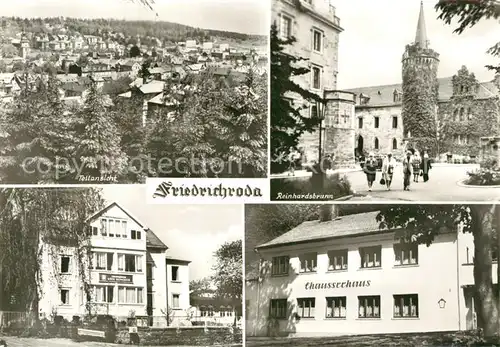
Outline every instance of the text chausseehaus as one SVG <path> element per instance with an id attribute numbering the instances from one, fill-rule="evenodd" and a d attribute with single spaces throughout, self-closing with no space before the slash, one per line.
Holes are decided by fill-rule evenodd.
<path id="1" fill-rule="evenodd" d="M 164 198 L 171 196 L 172 197 L 218 197 L 224 199 L 230 197 L 261 197 L 263 196 L 260 188 L 247 185 L 240 187 L 231 187 L 225 186 L 221 183 L 215 186 L 199 187 L 195 184 L 187 186 L 183 184 L 179 186 L 174 186 L 172 182 L 162 182 L 157 188 L 153 196 L 155 198 L 159 197 Z"/>

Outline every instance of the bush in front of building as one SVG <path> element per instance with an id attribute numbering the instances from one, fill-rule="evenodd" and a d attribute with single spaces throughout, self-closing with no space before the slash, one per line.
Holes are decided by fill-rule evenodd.
<path id="1" fill-rule="evenodd" d="M 467 172 L 469 178 L 464 182 L 466 185 L 493 186 L 500 185 L 500 167 L 499 167 L 496 159 L 492 158 L 484 159 L 480 164 L 480 168 L 477 170 Z"/>
<path id="2" fill-rule="evenodd" d="M 285 197 L 289 194 L 292 195 L 301 196 L 314 193 L 324 194 L 325 196 L 324 200 L 330 200 L 346 196 L 352 193 L 351 187 L 350 183 L 345 175 L 342 176 L 337 173 L 323 176 L 323 189 L 319 192 L 315 183 L 316 177 L 297 177 L 272 179 L 270 183 L 271 195 L 271 200 L 289 200 Z M 292 196 L 288 199 L 295 200 L 300 200 L 300 197 L 296 198 Z M 313 200 L 321 200 L 323 199 L 317 198 Z"/>

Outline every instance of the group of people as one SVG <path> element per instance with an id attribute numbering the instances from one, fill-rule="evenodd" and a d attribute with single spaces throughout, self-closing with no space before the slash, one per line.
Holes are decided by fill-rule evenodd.
<path id="1" fill-rule="evenodd" d="M 426 183 L 429 179 L 429 171 L 431 168 L 431 162 L 427 150 L 424 150 L 420 153 L 413 151 L 407 151 L 402 161 L 403 171 L 403 182 L 404 190 L 410 190 L 410 181 L 413 176 L 413 182 L 418 182 L 421 175 Z M 392 154 L 393 153 L 388 153 L 383 159 L 381 171 L 382 173 L 380 184 L 386 186 L 387 190 L 390 190 L 393 180 L 393 175 L 396 164 L 396 160 Z M 378 163 L 373 153 L 370 153 L 364 164 L 364 170 L 367 177 L 368 187 L 368 191 L 372 191 L 373 183 L 375 182 Z"/>

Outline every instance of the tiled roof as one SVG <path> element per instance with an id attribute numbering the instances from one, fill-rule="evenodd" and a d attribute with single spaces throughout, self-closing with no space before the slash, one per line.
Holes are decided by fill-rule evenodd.
<path id="1" fill-rule="evenodd" d="M 387 106 L 401 104 L 394 102 L 394 91 L 396 90 L 402 93 L 402 83 L 397 84 L 383 85 L 376 86 L 363 87 L 345 90 L 354 93 L 358 96 L 362 94 L 370 98 L 369 102 L 365 105 L 361 105 L 366 107 L 373 106 Z M 438 78 L 439 86 L 439 97 L 440 101 L 447 101 L 452 97 L 453 93 L 452 77 Z M 479 90 L 475 97 L 481 99 L 490 98 L 499 94 L 499 90 L 496 87 L 493 82 L 481 82 L 479 85 Z"/>
<path id="2" fill-rule="evenodd" d="M 326 239 L 352 236 L 369 233 L 376 233 L 382 231 L 379 227 L 379 222 L 376 221 L 376 217 L 379 211 L 371 212 L 358 214 L 346 215 L 327 222 L 311 221 L 307 221 L 284 234 L 266 243 L 260 245 L 255 248 L 267 248 L 299 242 L 314 241 L 318 241 Z"/>
<path id="3" fill-rule="evenodd" d="M 147 234 L 146 241 L 146 247 L 149 248 L 163 249 L 165 250 L 169 248 L 157 237 L 157 236 L 152 230 L 148 228 L 146 231 L 146 236 Z"/>

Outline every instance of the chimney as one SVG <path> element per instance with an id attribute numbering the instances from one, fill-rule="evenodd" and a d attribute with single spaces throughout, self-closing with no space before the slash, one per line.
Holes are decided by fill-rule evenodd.
<path id="1" fill-rule="evenodd" d="M 332 221 L 334 219 L 338 216 L 338 209 L 336 205 L 330 204 L 324 204 L 320 206 L 319 217 L 319 221 L 322 222 Z"/>

